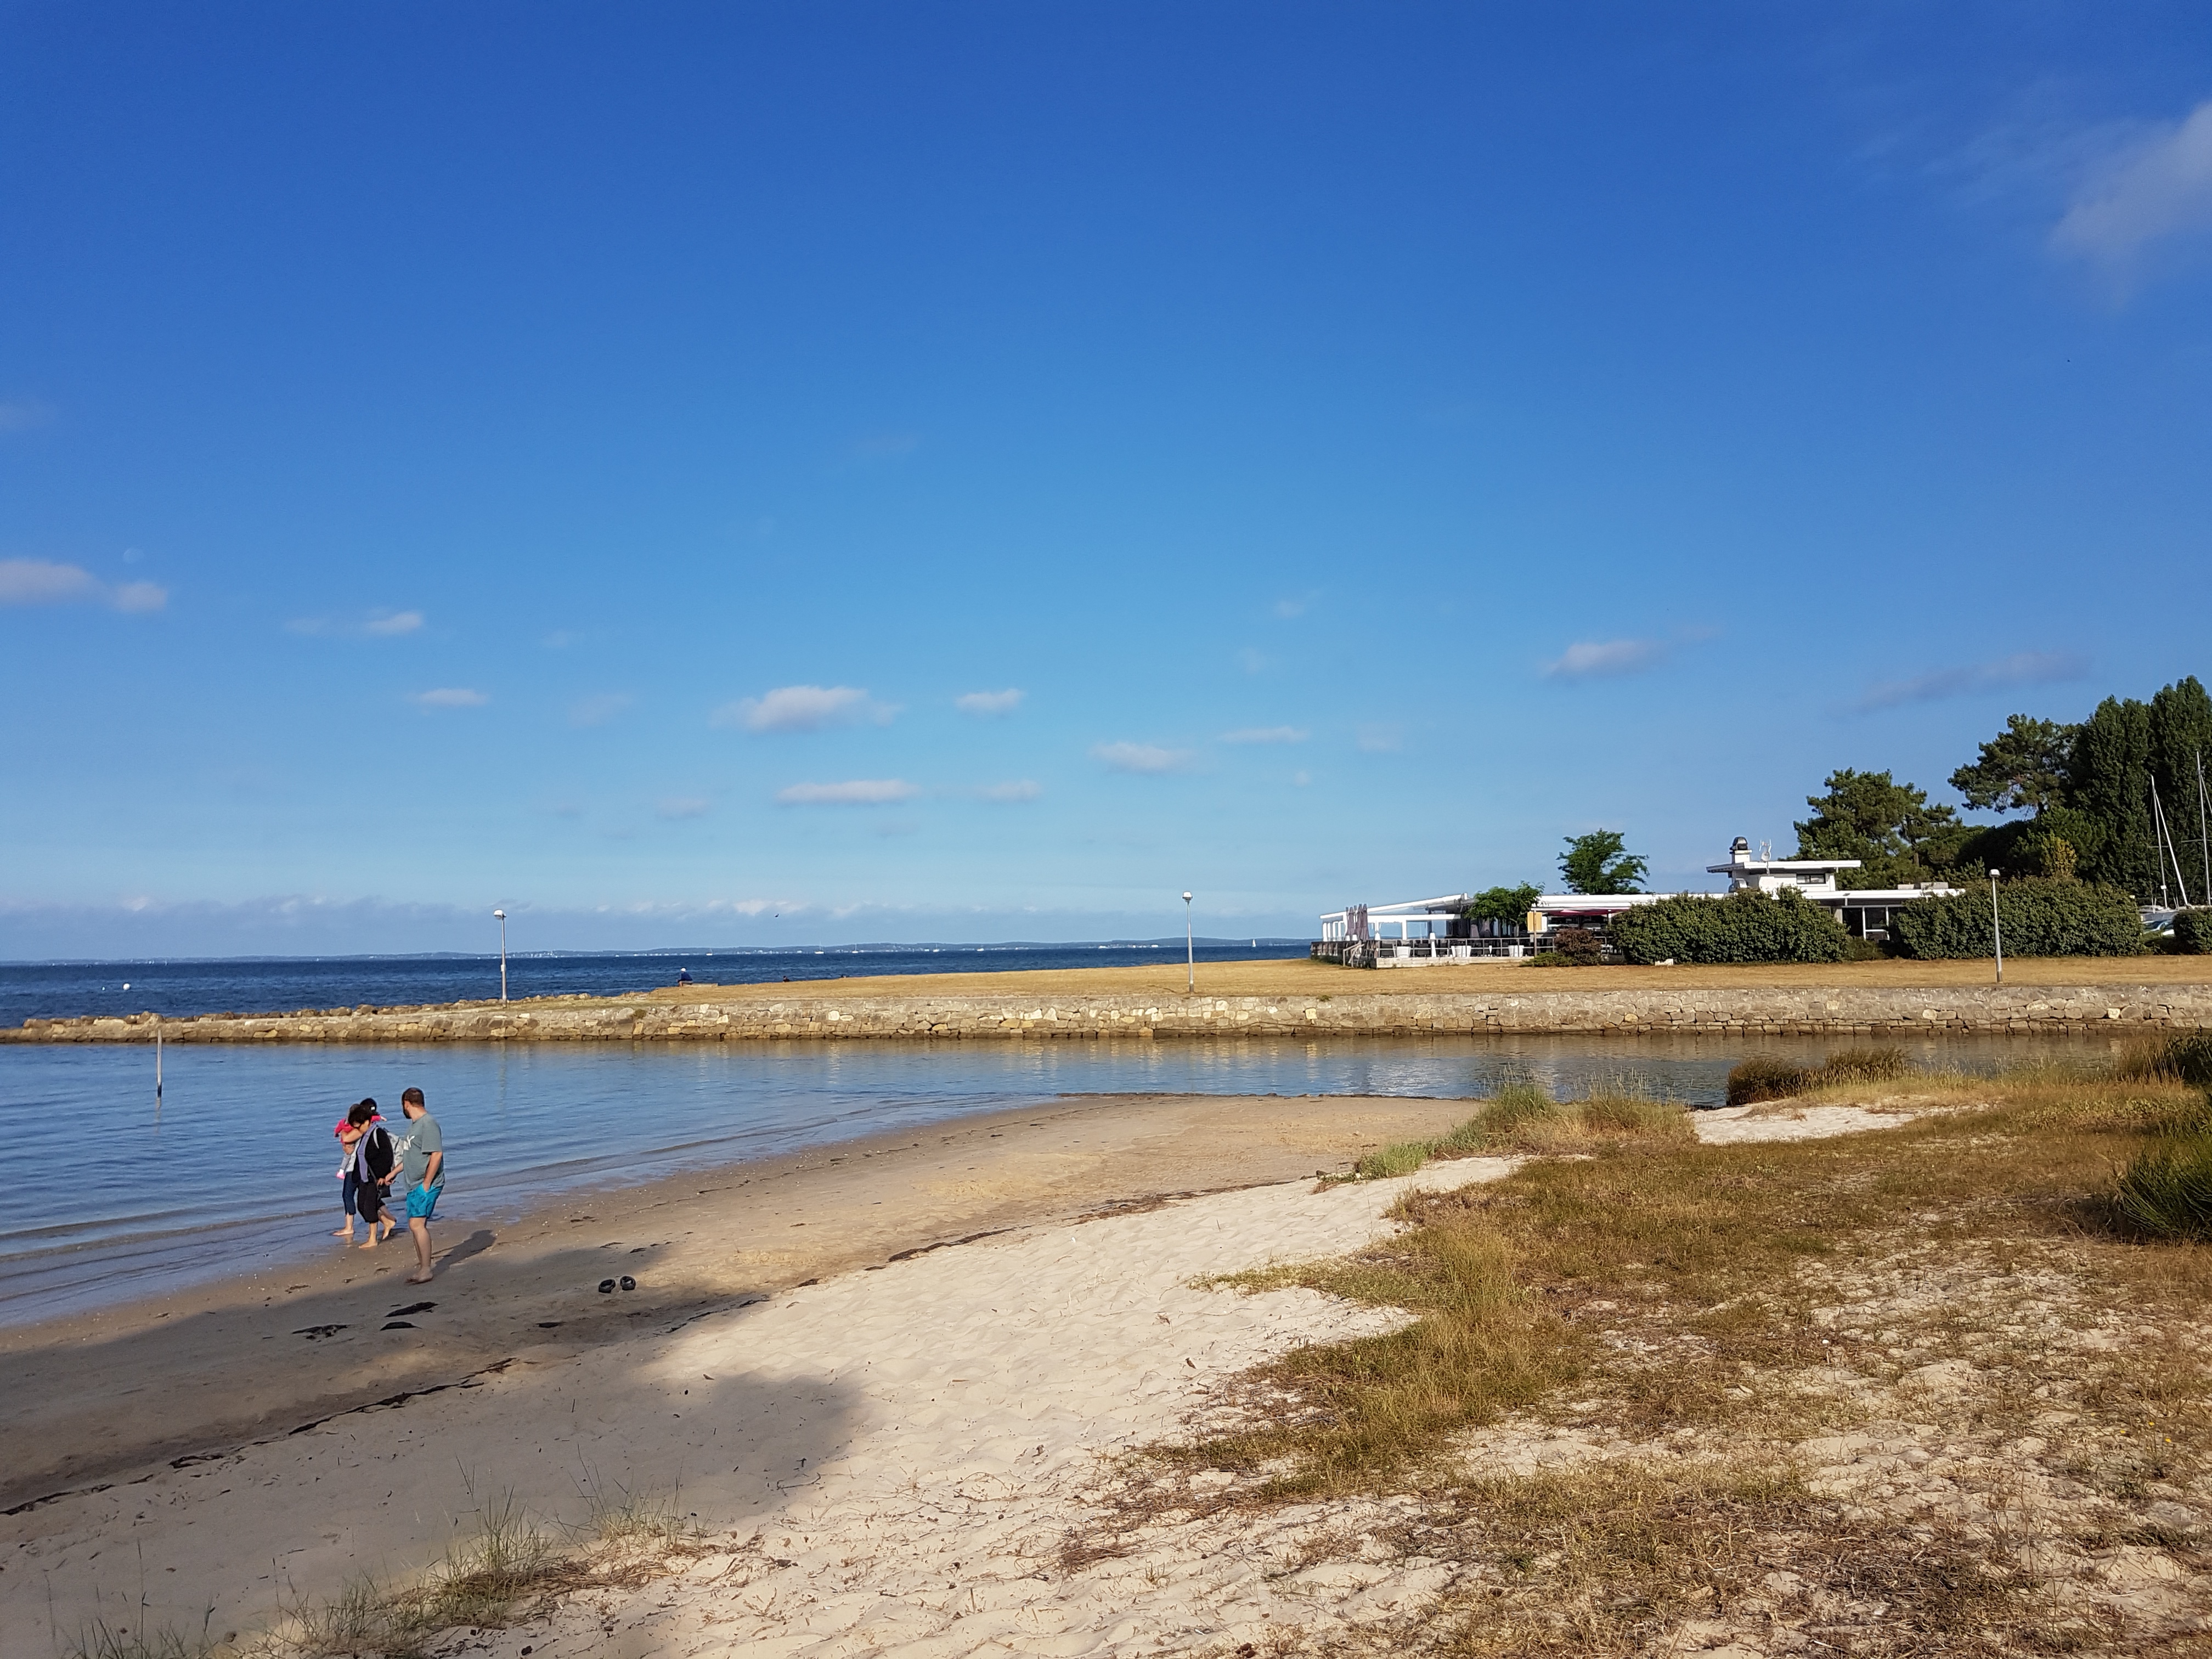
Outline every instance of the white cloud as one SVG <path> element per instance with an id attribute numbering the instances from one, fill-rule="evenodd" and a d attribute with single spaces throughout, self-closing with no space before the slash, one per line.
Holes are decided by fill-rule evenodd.
<path id="1" fill-rule="evenodd" d="M 1021 780 L 1009 781 L 982 787 L 975 792 L 981 799 L 990 801 L 1010 803 L 1031 801 L 1038 798 L 1042 793 L 1041 787 L 1035 781 Z"/>
<path id="2" fill-rule="evenodd" d="M 167 591 L 160 585 L 150 581 L 142 580 L 118 585 L 110 592 L 111 602 L 117 610 L 129 613 L 142 614 L 166 609 Z"/>
<path id="3" fill-rule="evenodd" d="M 418 611 L 392 611 L 378 610 L 361 617 L 304 617 L 288 620 L 283 625 L 288 632 L 311 637 L 343 637 L 347 636 L 398 637 L 416 632 L 423 626 L 427 618 Z"/>
<path id="4" fill-rule="evenodd" d="M 1358 726 L 1356 735 L 1357 747 L 1363 751 L 1378 753 L 1397 751 L 1403 744 L 1403 727 L 1395 723 L 1369 723 Z"/>
<path id="5" fill-rule="evenodd" d="M 695 797 L 671 797 L 661 799 L 656 805 L 656 816 L 665 820 L 682 820 L 702 817 L 711 811 L 712 802 L 705 799 Z"/>
<path id="6" fill-rule="evenodd" d="M 721 706 L 710 715 L 710 724 L 724 727 L 739 726 L 754 732 L 808 732 L 866 720 L 885 724 L 896 712 L 896 708 L 874 702 L 863 689 L 843 686 L 794 685 L 771 690 L 758 698 L 748 698 Z"/>
<path id="7" fill-rule="evenodd" d="M 410 700 L 424 710 L 467 708 L 484 706 L 489 700 L 488 695 L 478 690 L 465 688 L 436 688 L 412 695 Z"/>
<path id="8" fill-rule="evenodd" d="M 2087 675 L 2087 659 L 2075 653 L 2021 653 L 1988 663 L 1935 671 L 1902 680 L 1877 683 L 1868 689 L 1856 705 L 1863 712 L 1941 700 L 2016 686 L 2076 680 Z"/>
<path id="9" fill-rule="evenodd" d="M 29 605 L 81 602 L 104 603 L 127 613 L 144 613 L 164 609 L 167 598 L 167 589 L 151 580 L 111 585 L 101 581 L 78 566 L 35 559 L 0 559 L 0 605 Z"/>
<path id="10" fill-rule="evenodd" d="M 1237 661 L 1247 674 L 1259 675 L 1271 666 L 1272 659 L 1256 648 L 1247 647 L 1238 651 Z"/>
<path id="11" fill-rule="evenodd" d="M 1114 770 L 1137 775 L 1156 775 L 1186 770 L 1194 758 L 1191 751 L 1124 741 L 1094 745 L 1091 755 Z"/>
<path id="12" fill-rule="evenodd" d="M 779 791 L 775 798 L 778 804 L 791 805 L 868 805 L 889 804 L 907 800 L 920 793 L 919 787 L 903 780 L 856 780 L 831 783 L 797 783 Z"/>
<path id="13" fill-rule="evenodd" d="M 1310 593 L 1300 597 L 1286 597 L 1277 599 L 1272 607 L 1273 616 L 1280 620 L 1293 620 L 1305 613 L 1318 595 Z"/>
<path id="14" fill-rule="evenodd" d="M 576 642 L 578 635 L 566 630 L 556 630 L 542 637 L 539 642 L 543 648 L 552 649 L 563 649 Z"/>
<path id="15" fill-rule="evenodd" d="M 2136 143 L 2117 151 L 2088 172 L 2051 235 L 2055 250 L 2088 260 L 2118 274 L 2125 272 L 2149 246 L 2168 237 L 2212 229 L 2212 101 L 2206 101 L 2178 123 L 2161 124 Z"/>
<path id="16" fill-rule="evenodd" d="M 635 700 L 630 693 L 605 693 L 584 696 L 571 704 L 568 714 L 569 725 L 578 728 L 588 728 L 606 726 L 632 707 Z"/>
<path id="17" fill-rule="evenodd" d="M 1220 742 L 1235 744 L 1267 744 L 1302 743 L 1310 736 L 1308 731 L 1287 726 L 1269 727 L 1243 728 L 1221 734 Z"/>
<path id="18" fill-rule="evenodd" d="M 65 602 L 94 597 L 100 586 L 89 573 L 78 567 L 40 560 L 15 558 L 0 561 L 0 604 L 23 605 Z"/>
<path id="19" fill-rule="evenodd" d="M 1570 645 L 1559 658 L 1546 665 L 1542 672 L 1547 677 L 1574 678 L 1613 676 L 1637 672 L 1655 665 L 1662 653 L 1657 642 L 1645 640 L 1623 639 L 1607 641 L 1577 641 Z"/>
<path id="20" fill-rule="evenodd" d="M 52 407 L 35 398 L 18 398 L 0 401 L 0 434 L 24 431 L 48 423 L 55 415 Z"/>
<path id="21" fill-rule="evenodd" d="M 1292 775 L 1291 781 L 1295 787 L 1304 787 L 1310 786 L 1311 777 L 1309 772 L 1302 769 Z"/>
<path id="22" fill-rule="evenodd" d="M 999 716 L 1014 712 L 1025 699 L 1026 694 L 1023 690 L 1010 688 L 997 691 L 980 691 L 963 694 L 955 699 L 955 707 L 961 712 L 975 716 Z"/>

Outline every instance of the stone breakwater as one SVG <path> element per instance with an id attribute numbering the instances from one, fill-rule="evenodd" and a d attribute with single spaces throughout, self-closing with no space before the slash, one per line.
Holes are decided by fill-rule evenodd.
<path id="1" fill-rule="evenodd" d="M 2212 985 L 2109 985 L 2006 988 L 1571 988 L 1488 993 L 1301 994 L 1277 997 L 1097 995 L 1045 1001 L 1015 996 L 789 996 L 689 1002 L 651 1000 L 476 1005 L 166 1018 L 146 1015 L 29 1021 L 0 1031 L 0 1043 L 153 1042 L 157 1029 L 165 1042 L 336 1043 L 1044 1038 L 1123 1038 L 1512 1032 L 1899 1036 L 1935 1032 L 2050 1034 L 2212 1026 Z"/>

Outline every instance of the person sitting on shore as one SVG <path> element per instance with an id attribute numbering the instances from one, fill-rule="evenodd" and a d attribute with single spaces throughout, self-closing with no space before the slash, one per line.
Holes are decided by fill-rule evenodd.
<path id="1" fill-rule="evenodd" d="M 408 1121 L 406 1134 L 396 1143 L 400 1160 L 400 1177 L 407 1190 L 406 1208 L 419 1268 L 406 1282 L 423 1285 L 432 1279 L 432 1249 L 429 1224 L 442 1191 L 445 1167 L 441 1131 L 435 1119 L 428 1114 L 422 1089 L 410 1086 L 403 1092 L 402 1107 Z"/>

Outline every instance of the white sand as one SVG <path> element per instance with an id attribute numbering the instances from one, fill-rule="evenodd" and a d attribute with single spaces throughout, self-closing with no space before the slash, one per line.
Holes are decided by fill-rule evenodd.
<path id="1" fill-rule="evenodd" d="M 1699 1140 L 1712 1145 L 1815 1139 L 1904 1126 L 1934 1109 L 1856 1105 L 1794 1105 L 1785 1101 L 1697 1111 L 1692 1115 Z"/>

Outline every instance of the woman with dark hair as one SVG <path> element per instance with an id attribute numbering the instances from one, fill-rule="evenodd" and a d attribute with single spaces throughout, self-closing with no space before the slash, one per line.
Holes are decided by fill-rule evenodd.
<path id="1" fill-rule="evenodd" d="M 359 1249 L 372 1249 L 383 1241 L 377 1231 L 380 1222 L 386 1239 L 398 1228 L 386 1210 L 386 1193 L 395 1160 L 392 1143 L 378 1113 L 376 1101 L 368 1097 L 350 1109 L 340 1138 L 349 1146 L 349 1158 L 345 1170 L 349 1226 L 340 1235 L 350 1241 L 352 1212 L 356 1210 L 368 1224 L 368 1238 Z"/>
<path id="2" fill-rule="evenodd" d="M 345 1224 L 331 1234 L 351 1243 L 359 1204 L 359 1142 L 366 1123 L 374 1118 L 374 1102 L 363 1102 L 371 1109 L 366 1116 L 360 1115 L 361 1107 L 352 1107 L 334 1127 L 334 1134 L 341 1146 L 341 1161 L 335 1172 L 341 1183 L 341 1198 Z M 369 1231 L 373 1240 L 375 1231 L 373 1224 Z"/>

